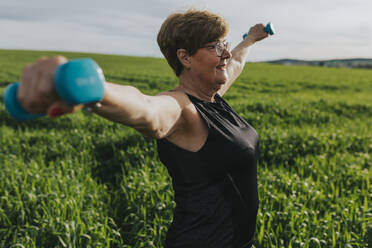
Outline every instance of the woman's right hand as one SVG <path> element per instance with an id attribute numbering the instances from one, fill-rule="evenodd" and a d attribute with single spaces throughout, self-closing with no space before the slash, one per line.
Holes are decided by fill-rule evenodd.
<path id="1" fill-rule="evenodd" d="M 58 66 L 67 62 L 66 58 L 62 56 L 50 57 L 52 58 L 42 57 L 36 62 L 32 64 L 25 66 L 22 73 L 20 83 L 18 90 L 18 100 L 25 110 L 30 113 L 35 113 L 47 114 L 51 117 L 57 117 L 67 113 L 71 113 L 76 111 L 82 107 L 80 106 L 70 106 L 64 103 L 60 98 L 57 93 L 53 82 L 55 71 Z"/>

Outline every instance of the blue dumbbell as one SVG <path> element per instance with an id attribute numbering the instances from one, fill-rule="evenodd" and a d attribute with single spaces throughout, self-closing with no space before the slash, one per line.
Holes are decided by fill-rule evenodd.
<path id="1" fill-rule="evenodd" d="M 104 91 L 104 85 L 105 79 L 102 70 L 93 59 L 85 58 L 83 59 L 75 59 L 68 62 L 57 67 L 54 77 L 54 85 L 58 94 L 64 102 L 72 106 L 80 104 L 85 104 L 97 102 L 103 99 Z M 20 104 L 17 98 L 17 94 L 19 83 L 17 82 L 6 87 L 3 98 L 6 110 L 12 117 L 19 121 L 32 120 L 43 116 L 46 114 L 32 114 L 27 112 Z"/>
<path id="2" fill-rule="evenodd" d="M 275 31 L 273 26 L 270 22 L 265 26 L 264 31 L 264 32 L 268 33 L 270 35 L 274 35 L 275 33 Z M 248 34 L 249 33 L 245 33 L 244 35 L 243 33 L 243 39 L 245 39 Z"/>

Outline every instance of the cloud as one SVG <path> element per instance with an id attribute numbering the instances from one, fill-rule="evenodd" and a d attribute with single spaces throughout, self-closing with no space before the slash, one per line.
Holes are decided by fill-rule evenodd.
<path id="1" fill-rule="evenodd" d="M 279 1 L 275 0 L 188 0 L 181 2 L 170 0 L 147 1 L 143 0 L 132 1 L 126 0 L 67 0 L 61 1 L 39 0 L 1 0 L 0 5 L 0 31 L 2 35 L 0 42 L 0 48 L 55 50 L 60 50 L 126 54 L 144 56 L 162 56 L 156 44 L 156 35 L 162 23 L 170 13 L 192 7 L 208 9 L 224 16 L 230 24 L 230 33 L 227 38 L 235 45 L 241 41 L 243 33 L 248 31 L 251 26 L 257 23 L 265 23 L 270 21 L 276 26 L 277 34 L 255 45 L 251 51 L 251 60 L 260 60 L 287 57 L 305 58 L 312 59 L 319 58 L 368 56 L 367 52 L 372 50 L 372 22 L 370 16 L 372 1 L 368 0 L 332 0 L 328 1 L 316 0 L 311 1 L 283 0 Z"/>

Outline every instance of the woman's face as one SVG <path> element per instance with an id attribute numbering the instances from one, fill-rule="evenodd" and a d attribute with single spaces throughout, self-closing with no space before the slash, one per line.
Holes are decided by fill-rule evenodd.
<path id="1" fill-rule="evenodd" d="M 199 48 L 195 54 L 191 56 L 192 60 L 191 71 L 201 82 L 205 83 L 214 88 L 215 87 L 219 89 L 228 79 L 227 66 L 228 61 L 231 57 L 231 54 L 225 42 L 221 40 L 205 44 L 202 48 Z M 216 45 L 218 46 L 216 50 Z"/>

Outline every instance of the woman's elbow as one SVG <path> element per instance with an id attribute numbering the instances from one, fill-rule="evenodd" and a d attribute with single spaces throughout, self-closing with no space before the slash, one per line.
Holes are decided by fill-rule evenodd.
<path id="1" fill-rule="evenodd" d="M 167 131 L 160 122 L 156 116 L 148 113 L 142 122 L 139 123 L 143 123 L 134 127 L 135 129 L 143 134 L 148 137 L 156 139 L 161 139 L 166 137 L 167 133 Z"/>
<path id="2" fill-rule="evenodd" d="M 144 135 L 148 137 L 156 139 L 160 139 L 165 138 L 167 133 L 163 130 L 159 128 L 157 128 L 153 125 L 148 125 L 146 126 L 136 127 L 135 129 Z"/>

